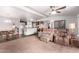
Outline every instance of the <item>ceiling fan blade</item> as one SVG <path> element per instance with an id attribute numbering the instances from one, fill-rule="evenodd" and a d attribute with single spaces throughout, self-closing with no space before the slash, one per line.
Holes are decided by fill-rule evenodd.
<path id="1" fill-rule="evenodd" d="M 62 6 L 64 7 L 61 7 L 55 10 L 60 10 L 66 8 L 66 6 Z"/>
<path id="2" fill-rule="evenodd" d="M 58 13 L 62 13 L 60 11 L 56 11 Z"/>

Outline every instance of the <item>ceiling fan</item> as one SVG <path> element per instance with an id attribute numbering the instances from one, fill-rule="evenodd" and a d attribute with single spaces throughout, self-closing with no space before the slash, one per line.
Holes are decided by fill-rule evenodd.
<path id="1" fill-rule="evenodd" d="M 57 6 L 50 6 L 50 10 L 49 15 L 59 13 L 61 13 L 60 9 L 61 10 L 66 8 L 66 6 L 62 6 L 57 8 Z"/>

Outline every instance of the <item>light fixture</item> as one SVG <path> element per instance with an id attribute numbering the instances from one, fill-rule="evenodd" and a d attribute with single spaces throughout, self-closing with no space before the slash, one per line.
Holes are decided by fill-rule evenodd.
<path id="1" fill-rule="evenodd" d="M 51 14 L 52 15 L 53 14 L 57 14 L 57 12 L 56 11 L 52 11 Z"/>
<path id="2" fill-rule="evenodd" d="M 70 25 L 69 23 L 69 28 L 73 33 L 75 29 L 75 23 L 71 23 Z"/>
<path id="3" fill-rule="evenodd" d="M 5 23 L 11 23 L 11 20 L 4 20 Z"/>
<path id="4" fill-rule="evenodd" d="M 14 29 L 16 27 L 14 23 L 12 27 Z"/>

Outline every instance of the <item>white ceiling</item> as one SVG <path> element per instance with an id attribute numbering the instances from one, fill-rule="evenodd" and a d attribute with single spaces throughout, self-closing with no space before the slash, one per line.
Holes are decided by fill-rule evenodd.
<path id="1" fill-rule="evenodd" d="M 26 12 L 28 8 L 28 10 L 32 10 L 31 11 L 27 11 L 36 15 L 38 15 L 37 18 L 38 19 L 42 18 L 49 17 L 49 14 L 50 6 L 24 6 Z M 60 15 L 73 16 L 77 16 L 79 13 L 79 6 L 68 6 L 64 9 L 60 10 L 61 12 L 62 13 L 58 13 L 55 15 Z M 60 5 L 59 7 L 61 7 Z"/>
<path id="2" fill-rule="evenodd" d="M 15 18 L 21 18 L 32 19 L 30 18 L 34 19 L 38 19 L 42 17 L 40 16 L 35 14 L 27 11 L 28 10 L 24 10 L 20 8 L 17 7 L 19 6 L 0 6 L 0 17 Z"/>
<path id="3" fill-rule="evenodd" d="M 0 6 L 0 17 L 3 16 L 4 17 L 8 17 L 19 18 L 23 18 L 24 17 L 28 19 L 38 19 L 42 18 L 49 17 L 49 12 L 48 14 L 50 7 L 48 6 Z M 75 15 L 79 14 L 79 6 L 68 6 L 68 7 L 62 10 L 59 10 L 62 12 L 56 15 L 60 15 L 73 16 L 77 16 Z"/>
<path id="4" fill-rule="evenodd" d="M 69 15 L 74 16 L 78 14 L 79 14 L 79 6 L 68 6 L 64 9 L 60 10 L 62 12 L 60 13 L 58 14 L 60 15 Z M 41 13 L 49 16 L 49 13 L 48 13 L 50 9 L 50 7 L 48 6 L 30 6 L 30 8 L 32 8 Z"/>

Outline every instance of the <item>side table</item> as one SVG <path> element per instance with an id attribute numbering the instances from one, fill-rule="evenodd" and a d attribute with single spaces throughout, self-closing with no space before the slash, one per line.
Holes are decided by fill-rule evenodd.
<path id="1" fill-rule="evenodd" d="M 79 39 L 77 38 L 73 39 L 71 39 L 71 46 L 78 47 L 79 47 Z"/>

